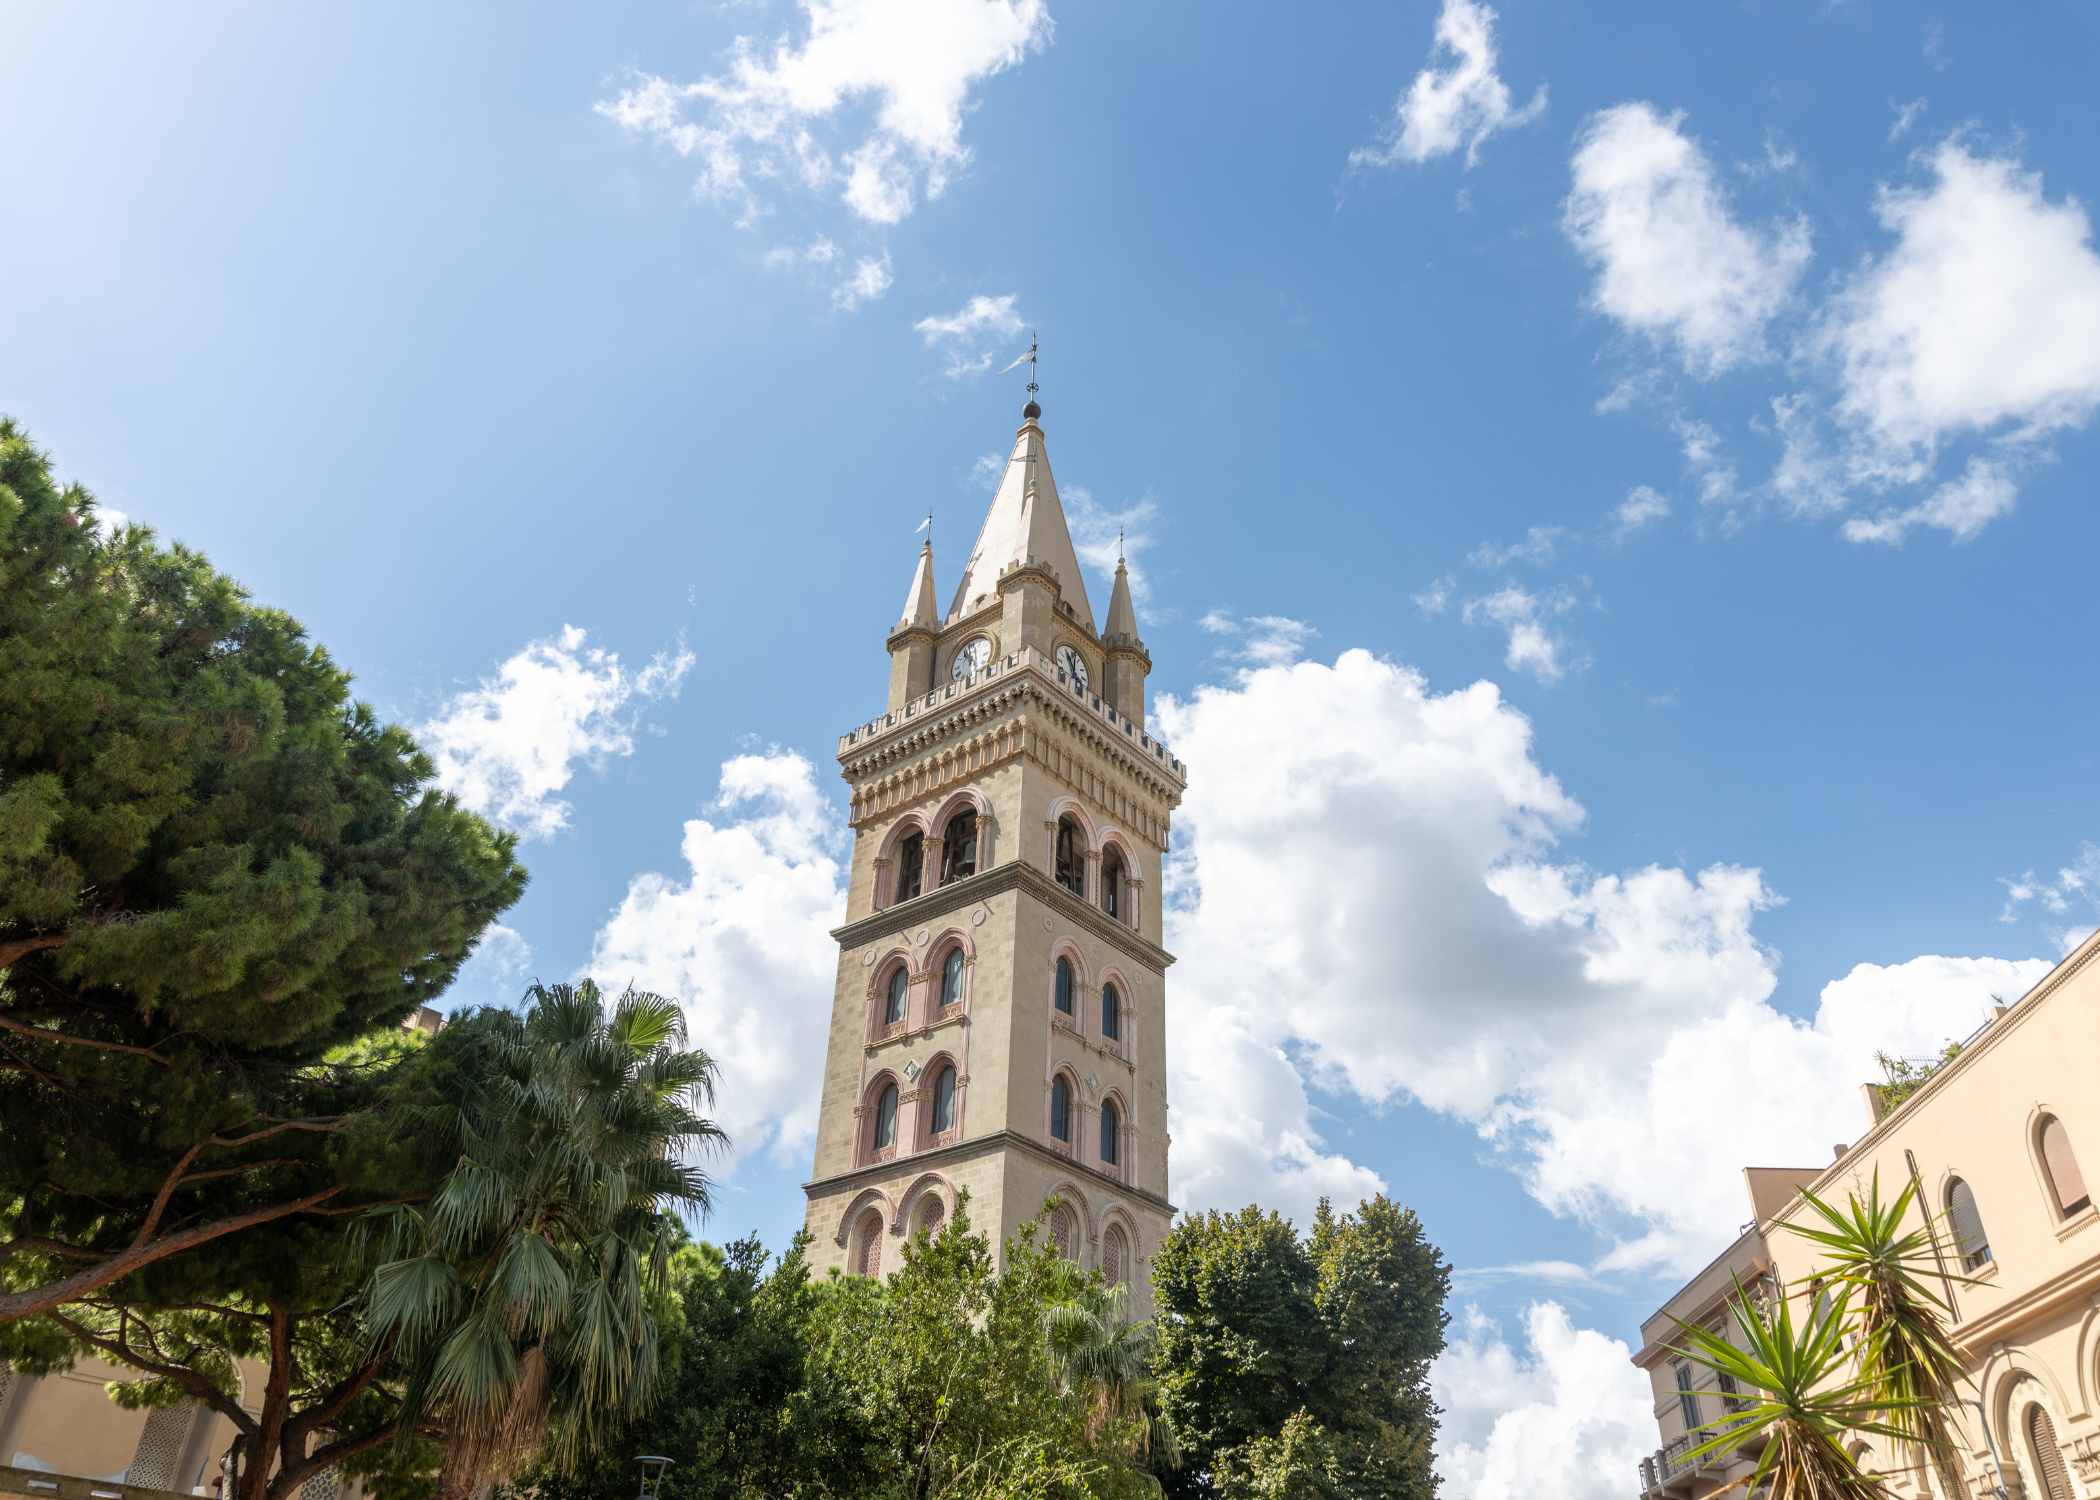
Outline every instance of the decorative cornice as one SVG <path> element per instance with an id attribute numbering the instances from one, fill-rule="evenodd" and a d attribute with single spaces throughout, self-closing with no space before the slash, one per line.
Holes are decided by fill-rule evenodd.
<path id="1" fill-rule="evenodd" d="M 914 1173 L 947 1164 L 955 1164 L 1002 1150 L 1017 1149 L 1090 1182 L 1152 1206 L 1171 1217 L 1179 1211 L 1166 1197 L 1129 1183 L 1010 1129 L 856 1168 L 847 1172 L 804 1183 L 806 1197 L 858 1188 L 905 1168 Z"/>
<path id="2" fill-rule="evenodd" d="M 1017 858 L 831 930 L 831 935 L 842 947 L 854 948 L 994 896 L 1020 889 L 1119 949 L 1128 957 L 1162 974 L 1175 960 L 1171 953 L 1069 891 L 1025 861 Z"/>
<path id="3" fill-rule="evenodd" d="M 923 638 L 930 644 L 938 639 L 939 632 L 937 628 L 907 622 L 902 624 L 886 638 L 886 648 L 892 652 L 915 637 Z"/>

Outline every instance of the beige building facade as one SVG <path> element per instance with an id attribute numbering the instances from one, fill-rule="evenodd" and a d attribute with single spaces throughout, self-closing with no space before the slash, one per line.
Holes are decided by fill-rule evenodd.
<path id="1" fill-rule="evenodd" d="M 1644 1324 L 1636 1363 L 1650 1374 L 1662 1445 L 1640 1469 L 1641 1494 L 1689 1499 L 1717 1493 L 1752 1470 L 1754 1451 L 1687 1462 L 1693 1425 L 1723 1417 L 1739 1394 L 1671 1354 L 1681 1323 L 1721 1328 L 1735 1280 L 1767 1298 L 1783 1287 L 1798 1298 L 1815 1283 L 1818 1247 L 1785 1228 L 1814 1215 L 1797 1193 L 1805 1185 L 1828 1203 L 1869 1194 L 1877 1172 L 1885 1202 L 1913 1180 L 1941 1227 L 1946 1271 L 1942 1294 L 1955 1306 L 1953 1332 L 1968 1365 L 1959 1473 L 1934 1473 L 1916 1453 L 1890 1452 L 1882 1439 L 1863 1442 L 1862 1457 L 1898 1495 L 2026 1500 L 2100 1500 L 2100 1214 L 2086 1185 L 2100 1164 L 2100 933 L 2079 946 L 2014 1005 L 1998 1008 L 1952 1060 L 1898 1107 L 1885 1109 L 1878 1089 L 1866 1089 L 1867 1132 L 1823 1167 L 1748 1171 L 1752 1216 L 1735 1242 Z"/>
<path id="2" fill-rule="evenodd" d="M 813 1266 L 879 1276 L 896 1268 L 909 1235 L 945 1222 L 967 1191 L 972 1222 L 1000 1245 L 1050 1204 L 1044 1230 L 1067 1253 L 1149 1302 L 1149 1259 L 1168 1228 L 1164 989 L 1160 874 L 1185 771 L 1145 726 L 1145 683 L 1152 662 L 1139 636 L 1127 573 L 1119 562 L 1105 622 L 1097 628 L 1031 399 L 998 488 L 945 610 L 937 604 L 932 544 L 921 549 L 901 617 L 888 633 L 889 681 L 885 710 L 839 739 L 854 838 L 812 1178 L 805 1186 Z"/>

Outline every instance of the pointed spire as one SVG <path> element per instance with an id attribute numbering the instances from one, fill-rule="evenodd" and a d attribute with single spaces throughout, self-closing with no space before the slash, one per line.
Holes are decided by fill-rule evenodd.
<path id="1" fill-rule="evenodd" d="M 1106 638 L 1126 636 L 1135 641 L 1138 633 L 1126 564 L 1119 555 L 1104 632 Z"/>
<path id="2" fill-rule="evenodd" d="M 971 554 L 965 565 L 949 611 L 950 619 L 995 593 L 1000 572 L 1011 565 L 1032 561 L 1047 564 L 1055 573 L 1064 599 L 1091 627 L 1094 617 L 1047 456 L 1037 403 L 1032 398 L 1025 409 L 1011 455 Z"/>
<path id="3" fill-rule="evenodd" d="M 930 538 L 923 545 L 900 623 L 900 628 L 913 627 L 937 630 L 940 624 L 936 606 L 931 543 Z"/>

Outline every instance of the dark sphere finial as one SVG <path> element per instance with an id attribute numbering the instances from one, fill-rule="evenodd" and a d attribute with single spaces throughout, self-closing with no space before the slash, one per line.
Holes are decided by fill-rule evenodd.
<path id="1" fill-rule="evenodd" d="M 1041 418 L 1041 407 L 1035 400 L 1031 399 L 1024 406 L 1022 414 L 1025 420 L 1032 421 Z"/>

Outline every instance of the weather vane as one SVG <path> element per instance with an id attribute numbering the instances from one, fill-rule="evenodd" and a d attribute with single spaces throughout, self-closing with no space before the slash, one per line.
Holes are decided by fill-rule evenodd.
<path id="1" fill-rule="evenodd" d="M 1036 379 L 1039 351 L 1038 336 L 1032 331 L 1030 346 L 1024 353 L 1018 356 L 999 372 L 1004 375 L 1025 362 L 1030 366 L 1030 378 L 1026 389 L 1032 401 L 1039 388 Z"/>

